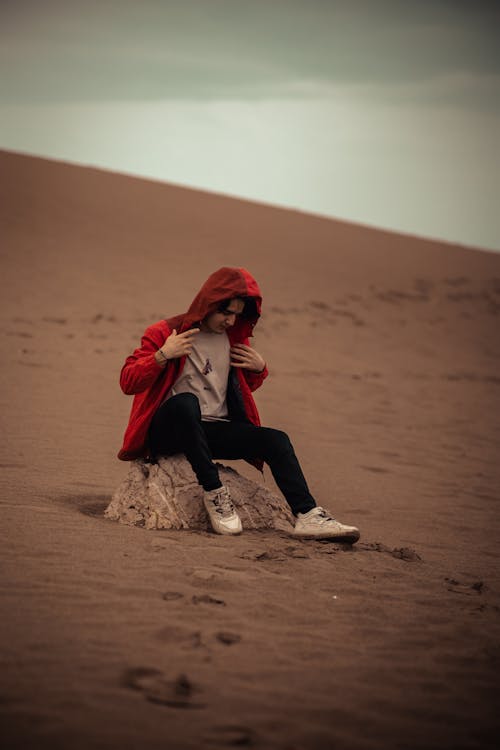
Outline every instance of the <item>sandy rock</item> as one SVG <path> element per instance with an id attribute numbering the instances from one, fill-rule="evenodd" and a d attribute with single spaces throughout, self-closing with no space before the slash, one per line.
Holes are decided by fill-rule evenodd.
<path id="1" fill-rule="evenodd" d="M 202 501 L 203 493 L 189 464 L 183 456 L 174 456 L 166 458 L 160 458 L 158 464 L 149 464 L 139 460 L 132 462 L 128 475 L 115 492 L 105 514 L 107 518 L 129 525 L 140 526 L 150 529 L 198 529 L 207 530 L 211 528 Z M 266 488 L 242 476 L 233 469 L 217 464 L 222 482 L 229 487 L 234 504 L 238 511 L 245 529 L 273 528 L 290 532 L 293 523 L 293 517 L 286 502 L 274 495 Z"/>

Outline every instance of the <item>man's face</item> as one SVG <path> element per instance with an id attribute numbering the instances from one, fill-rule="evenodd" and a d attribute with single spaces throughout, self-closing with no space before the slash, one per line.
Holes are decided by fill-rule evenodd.
<path id="1" fill-rule="evenodd" d="M 234 325 L 237 317 L 243 312 L 244 306 L 243 300 L 236 298 L 230 300 L 226 307 L 207 316 L 201 323 L 201 331 L 219 334 L 224 333 L 228 328 Z"/>

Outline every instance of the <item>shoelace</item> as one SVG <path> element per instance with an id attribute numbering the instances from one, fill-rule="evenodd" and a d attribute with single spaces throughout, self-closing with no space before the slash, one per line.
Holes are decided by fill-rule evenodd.
<path id="1" fill-rule="evenodd" d="M 325 509 L 321 508 L 320 508 L 316 516 L 321 518 L 324 521 L 329 521 L 327 520 L 336 521 L 336 519 L 331 516 Z"/>
<path id="2" fill-rule="evenodd" d="M 228 516 L 234 514 L 234 506 L 232 502 L 228 492 L 221 491 L 223 492 L 217 494 L 213 499 L 213 502 L 216 508 L 216 512 L 222 516 Z"/>

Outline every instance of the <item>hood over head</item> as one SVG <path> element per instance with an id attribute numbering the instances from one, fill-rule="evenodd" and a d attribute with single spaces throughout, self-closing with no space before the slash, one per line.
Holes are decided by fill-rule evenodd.
<path id="1" fill-rule="evenodd" d="M 202 320 L 208 315 L 216 311 L 221 301 L 238 297 L 244 299 L 245 305 L 243 312 L 237 319 L 231 330 L 239 337 L 249 337 L 261 314 L 262 297 L 257 282 L 249 272 L 243 268 L 222 267 L 210 275 L 196 296 L 185 314 L 167 320 L 170 329 L 176 328 L 179 332 L 186 330 Z"/>

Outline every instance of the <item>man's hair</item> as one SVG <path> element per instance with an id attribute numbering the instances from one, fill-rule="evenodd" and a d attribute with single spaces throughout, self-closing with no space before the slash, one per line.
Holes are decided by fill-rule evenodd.
<path id="1" fill-rule="evenodd" d="M 236 299 L 240 300 L 244 303 L 244 307 L 242 312 L 241 317 L 245 319 L 250 319 L 256 317 L 257 311 L 255 301 L 253 297 L 247 297 L 235 296 L 223 300 L 218 303 L 217 308 L 217 312 L 224 312 L 229 306 L 232 300 Z"/>

